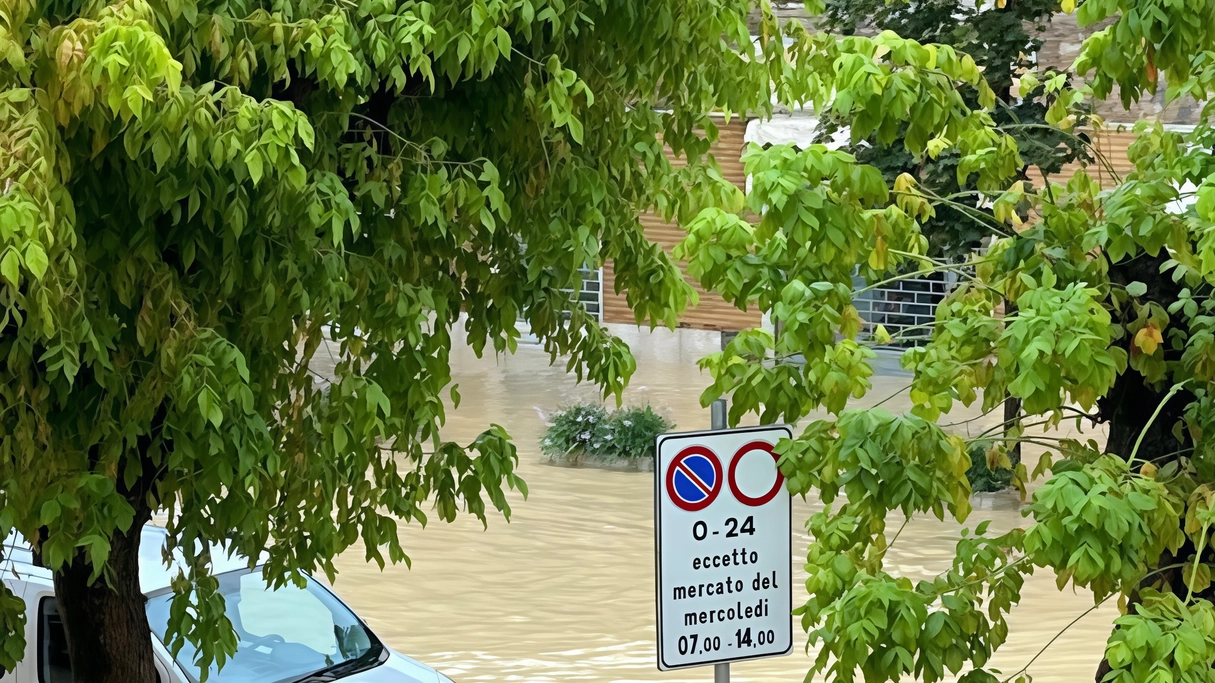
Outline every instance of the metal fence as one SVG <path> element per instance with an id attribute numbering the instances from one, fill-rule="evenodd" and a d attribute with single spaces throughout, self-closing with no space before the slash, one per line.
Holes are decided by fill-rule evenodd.
<path id="1" fill-rule="evenodd" d="M 583 305 L 586 310 L 596 321 L 603 322 L 603 278 L 602 269 L 593 269 L 585 268 L 580 270 L 582 277 L 581 288 L 576 291 L 572 288 L 561 290 Z M 531 332 L 521 314 L 518 323 L 522 332 L 520 340 L 522 343 L 533 344 L 538 343 L 538 338 Z"/>
<path id="2" fill-rule="evenodd" d="M 588 313 L 597 320 L 602 322 L 603 316 L 603 278 L 602 269 L 594 269 L 584 268 L 579 270 L 582 275 L 582 285 L 580 290 L 576 292 L 571 289 L 563 290 L 577 301 L 582 303 Z"/>
<path id="3" fill-rule="evenodd" d="M 904 348 L 925 342 L 931 335 L 937 306 L 956 285 L 956 276 L 952 273 L 933 273 L 923 278 L 902 280 L 861 293 L 852 301 L 864 322 L 863 331 L 866 335 L 872 334 L 877 325 L 882 325 L 894 339 L 890 347 Z M 858 277 L 854 279 L 854 288 L 860 290 L 866 286 L 864 280 Z"/>

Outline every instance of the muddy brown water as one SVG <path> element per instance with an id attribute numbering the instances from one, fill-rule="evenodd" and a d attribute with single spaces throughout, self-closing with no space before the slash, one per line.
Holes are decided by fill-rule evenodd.
<path id="1" fill-rule="evenodd" d="M 694 682 L 713 681 L 711 667 L 659 673 L 655 665 L 653 474 L 559 467 L 544 463 L 537 446 L 547 415 L 560 406 L 597 397 L 593 387 L 577 385 L 538 348 L 523 346 L 515 356 L 478 359 L 467 349 L 453 353 L 453 370 L 463 398 L 459 409 L 450 413 L 444 437 L 466 443 L 492 422 L 504 425 L 519 446 L 522 473 L 531 491 L 527 501 L 513 494 L 511 522 L 491 517 L 488 529 L 469 516 L 453 524 L 401 526 L 401 537 L 414 565 L 379 568 L 366 562 L 357 546 L 339 559 L 335 589 L 389 645 L 443 671 L 461 683 L 488 681 L 620 683 L 641 681 Z M 651 404 L 684 430 L 706 429 L 710 417 L 697 400 L 707 380 L 694 361 L 720 347 L 717 333 L 686 331 L 649 333 L 621 327 L 618 331 L 635 351 L 639 367 L 625 398 L 626 404 Z M 1052 574 L 1040 571 L 1027 581 L 1021 602 L 1010 617 L 1010 640 L 998 652 L 992 666 L 1009 675 L 1024 666 L 1057 634 L 1094 604 L 1088 592 L 1057 591 Z M 1117 610 L 1108 603 L 1067 628 L 1028 670 L 1038 683 L 1091 681 Z M 916 579 L 929 578 L 948 568 L 962 525 L 929 517 L 912 519 L 888 554 L 887 570 Z M 792 656 L 734 664 L 732 681 L 803 681 L 814 653 L 805 651 L 806 635 L 795 623 L 795 647 Z M 976 510 L 965 526 L 991 519 L 994 530 L 1025 524 L 1016 494 L 976 496 Z M 802 525 L 820 503 L 794 500 L 794 605 L 804 599 L 802 558 L 808 539 Z M 861 404 L 876 402 L 900 391 L 910 379 L 890 360 L 874 379 L 875 387 Z M 955 410 L 943 423 L 976 417 L 978 410 Z M 884 404 L 892 412 L 906 409 L 907 401 L 901 395 Z M 972 425 L 994 423 L 985 417 Z"/>

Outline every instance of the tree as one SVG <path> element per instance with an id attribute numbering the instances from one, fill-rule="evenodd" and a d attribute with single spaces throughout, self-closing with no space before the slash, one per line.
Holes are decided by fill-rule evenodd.
<path id="1" fill-rule="evenodd" d="M 268 552 L 267 579 L 277 586 L 312 571 L 334 576 L 333 558 L 361 540 L 369 562 L 405 561 L 397 523 L 454 518 L 461 509 L 485 521 L 488 505 L 508 516 L 507 488 L 521 489 L 514 448 L 502 426 L 491 426 L 470 445 L 441 439 L 446 399 L 458 405 L 447 353 L 456 341 L 500 353 L 515 350 L 519 318 L 576 373 L 618 396 L 635 366 L 628 351 L 561 291 L 580 284 L 578 268 L 610 259 L 639 321 L 671 325 L 691 293 L 670 258 L 643 237 L 637 213 L 653 209 L 669 217 L 739 200 L 737 190 L 723 188 L 706 151 L 716 133 L 708 112 L 763 109 L 780 62 L 756 58 L 745 25 L 747 2 L 565 2 L 561 0 L 210 2 L 206 0 L 123 0 L 117 3 L 4 0 L 0 29 L 0 240 L 0 537 L 20 531 L 54 575 L 76 682 L 151 683 L 155 676 L 137 571 L 139 529 L 158 511 L 168 516 L 168 550 L 183 554 L 189 568 L 176 580 L 169 645 L 197 644 L 201 664 L 224 661 L 236 645 L 203 545 L 223 541 L 250 558 Z M 21 600 L 0 589 L 0 664 L 11 669 L 23 649 Z M 316 372 L 317 353 L 326 346 L 338 357 L 331 383 Z M 676 171 L 663 153 L 663 143 L 690 162 Z"/>
<path id="2" fill-rule="evenodd" d="M 991 112 L 993 120 L 1016 140 L 1023 165 L 1017 175 L 1025 182 L 1044 179 L 1076 160 L 1093 162 L 1087 134 L 1050 126 L 1045 118 L 1051 100 L 1044 85 L 1025 89 L 1024 96 L 1013 90 L 1021 75 L 1033 71 L 1034 57 L 1043 45 L 1042 36 L 1060 6 L 1057 0 L 1012 0 L 992 4 L 936 0 L 925 3 L 852 2 L 833 0 L 825 3 L 822 24 L 827 29 L 853 35 L 860 27 L 891 31 L 922 43 L 944 43 L 974 58 L 997 101 Z M 982 246 L 982 240 L 990 235 L 990 212 L 983 195 L 959 177 L 957 155 L 946 150 L 934 157 L 913 154 L 903 143 L 905 132 L 892 141 L 871 139 L 856 141 L 847 148 L 863 162 L 880 168 L 889 183 L 905 173 L 915 177 L 924 191 L 948 201 L 940 201 L 920 229 L 929 241 L 929 256 L 959 259 Z M 1020 416 L 1020 401 L 1010 396 L 1005 403 L 1003 419 L 1007 429 L 1016 429 Z M 847 123 L 838 117 L 825 116 L 820 137 L 827 140 Z M 922 330 L 900 331 L 899 342 L 910 342 L 927 336 Z M 961 87 L 968 106 L 976 107 L 978 94 L 974 87 Z M 1010 464 L 1019 464 L 1022 449 L 1016 444 L 1010 452 Z M 1080 122 L 1088 122 L 1088 111 L 1081 111 Z M 1006 310 L 1014 310 L 1015 302 L 1005 301 Z"/>
<path id="3" fill-rule="evenodd" d="M 853 36 L 859 29 L 890 31 L 921 43 L 944 44 L 971 56 L 983 72 L 984 79 L 995 95 L 997 104 L 990 112 L 994 121 L 1017 141 L 1023 165 L 1018 174 L 1023 180 L 1040 179 L 1042 174 L 1056 174 L 1065 165 L 1075 161 L 1093 161 L 1086 134 L 1054 128 L 1046 124 L 1047 103 L 1041 86 L 1020 98 L 1014 88 L 1021 74 L 1033 71 L 1033 57 L 1043 45 L 1042 35 L 1059 7 L 1058 0 L 1015 0 L 993 4 L 937 0 L 925 3 L 887 3 L 878 0 L 848 1 L 833 0 L 826 2 L 821 20 L 822 29 Z M 923 223 L 921 232 L 928 238 L 931 256 L 960 257 L 977 248 L 990 231 L 984 226 L 988 212 L 975 188 L 958 179 L 958 157 L 947 149 L 934 158 L 914 154 L 904 144 L 904 131 L 889 141 L 870 137 L 854 142 L 847 148 L 863 162 L 878 167 L 891 184 L 902 172 L 916 176 L 924 190 L 951 200 L 937 204 L 935 213 Z M 827 114 L 820 135 L 825 142 L 847 121 Z M 962 85 L 963 98 L 972 108 L 978 104 L 978 90 Z"/>
<path id="4" fill-rule="evenodd" d="M 805 82 L 818 110 L 849 124 L 854 139 L 901 140 L 918 162 L 956 153 L 959 184 L 973 183 L 993 211 L 981 224 L 996 238 L 987 254 L 969 258 L 970 270 L 929 258 L 922 228 L 944 201 L 917 176 L 900 174 L 889 188 L 880 169 L 823 146 L 752 148 L 744 158 L 752 183 L 746 206 L 761 218 L 752 226 L 737 212 L 707 207 L 689 226 L 678 252 L 696 279 L 739 305 L 756 306 L 785 323 L 779 338 L 759 329 L 740 333 L 724 350 L 701 361 L 714 378 L 701 401 L 732 393 L 731 422 L 752 411 L 764 421 L 796 421 L 821 407 L 829 417 L 809 420 L 800 436 L 777 445 L 781 468 L 793 493 L 820 496 L 827 508 L 809 519 L 807 602 L 796 611 L 819 652 L 810 670 L 830 681 L 939 681 L 950 672 L 966 683 L 1031 680 L 1028 668 L 998 676 L 987 663 L 1008 636 L 1007 612 L 1018 602 L 1025 577 L 1038 569 L 1054 573 L 1058 586 L 1092 590 L 1095 605 L 1117 598 L 1122 612 L 1109 639 L 1096 681 L 1211 681 L 1215 655 L 1211 535 L 1215 522 L 1215 296 L 1215 141 L 1208 104 L 1195 131 L 1184 134 L 1144 121 L 1129 154 L 1136 168 L 1114 188 L 1102 188 L 1082 170 L 1035 190 L 1021 181 L 1022 151 L 995 119 L 996 99 L 968 60 L 947 46 L 920 44 L 887 32 L 871 38 L 806 35 L 791 29 L 790 61 L 813 54 Z M 1087 0 L 1076 9 L 1081 25 L 1107 24 L 1084 42 L 1074 68 L 1088 83 L 1073 88 L 1065 75 L 1046 73 L 1022 80 L 1023 95 L 1038 92 L 1048 122 L 1066 133 L 1087 100 L 1106 98 L 1116 89 L 1124 102 L 1133 102 L 1167 81 L 1166 97 L 1205 100 L 1215 91 L 1215 6 L 1138 0 Z M 953 405 L 981 402 L 985 415 L 999 410 L 1006 392 L 1024 403 L 1024 423 L 990 448 L 989 460 L 1007 463 L 1007 451 L 1019 442 L 1045 450 L 1033 472 L 1018 464 L 1017 483 L 1047 477 L 1033 494 L 1026 526 L 994 535 L 985 523 L 961 533 L 952 566 L 932 581 L 914 582 L 891 573 L 883 562 L 897 518 L 927 513 L 964 521 L 970 510 L 967 441 L 941 424 Z M 939 308 L 929 343 L 904 353 L 901 363 L 914 373 L 909 414 L 848 406 L 870 389 L 872 351 L 857 339 L 860 318 L 852 305 L 854 268 L 872 284 L 905 277 L 908 263 L 921 273 L 953 269 L 963 280 Z M 1069 420 L 1108 425 L 1108 440 L 1055 437 L 1049 429 Z M 973 104 L 956 91 L 966 84 L 980 93 Z M 1015 311 L 999 314 L 1002 300 L 1016 302 Z"/>
<path id="5" fill-rule="evenodd" d="M 1053 97 L 1043 84 L 1034 84 L 1032 71 L 1048 25 L 1060 7 L 1058 0 L 1017 0 L 986 4 L 940 0 L 912 5 L 901 3 L 829 2 L 825 4 L 824 27 L 851 34 L 860 26 L 873 26 L 920 42 L 945 43 L 973 57 L 995 95 L 997 105 L 991 112 L 993 120 L 1016 140 L 1023 164 L 1017 176 L 1024 182 L 1040 181 L 1059 172 L 1067 163 L 1095 161 L 1087 134 L 1076 130 L 1077 125 L 1091 122 L 1090 109 L 1076 107 L 1076 122 L 1066 130 L 1048 125 L 1046 115 Z M 990 209 L 982 193 L 959 179 L 957 155 L 946 150 L 935 158 L 916 157 L 897 138 L 893 144 L 871 139 L 851 145 L 850 149 L 861 161 L 879 167 L 889 182 L 906 172 L 917 179 L 924 191 L 949 201 L 940 201 L 920 229 L 929 241 L 929 256 L 957 259 L 982 246 L 983 239 L 989 236 Z M 1005 400 L 1003 420 L 1006 430 L 1017 430 L 1021 414 L 1020 400 L 1010 396 Z M 829 136 L 843 124 L 837 117 L 827 117 L 822 136 Z M 972 108 L 978 101 L 974 88 L 963 87 L 964 98 Z M 1022 455 L 1019 443 L 1009 451 L 1010 465 L 1017 465 Z M 926 337 L 921 330 L 900 333 L 903 342 Z M 1028 75 L 1026 83 L 1035 87 L 1017 88 L 1021 75 Z M 1015 310 L 1015 301 L 1004 301 L 1006 312 Z"/>

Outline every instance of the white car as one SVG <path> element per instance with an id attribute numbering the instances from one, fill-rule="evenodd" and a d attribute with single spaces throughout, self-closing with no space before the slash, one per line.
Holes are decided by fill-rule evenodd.
<path id="1" fill-rule="evenodd" d="M 250 571 L 247 559 L 213 551 L 213 570 L 226 602 L 226 610 L 240 640 L 236 653 L 221 670 L 211 668 L 208 683 L 324 683 L 340 680 L 344 683 L 453 683 L 448 677 L 383 645 L 359 617 L 327 588 L 309 577 L 303 590 L 290 585 L 269 591 L 258 566 Z M 26 653 L 13 674 L 0 673 L 4 683 L 72 683 L 65 638 L 49 570 L 33 565 L 33 553 L 20 537 L 6 540 L 0 567 L 5 584 L 27 604 Z M 160 558 L 166 530 L 149 525 L 141 532 L 140 585 L 147 598 L 146 610 L 151 628 L 156 670 L 160 683 L 200 683 L 201 671 L 193 662 L 195 651 L 188 644 L 174 660 L 163 643 L 171 601 L 170 574 Z"/>

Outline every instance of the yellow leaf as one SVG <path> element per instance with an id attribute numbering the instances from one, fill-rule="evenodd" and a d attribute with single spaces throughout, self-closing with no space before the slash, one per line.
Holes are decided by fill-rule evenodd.
<path id="1" fill-rule="evenodd" d="M 860 316 L 858 311 L 852 306 L 848 306 L 842 311 L 841 318 L 840 332 L 848 339 L 855 339 L 860 330 L 861 325 L 863 321 Z"/>
<path id="2" fill-rule="evenodd" d="M 893 189 L 897 192 L 905 192 L 915 186 L 916 182 L 914 177 L 905 172 L 897 176 L 893 185 Z"/>
<path id="3" fill-rule="evenodd" d="M 993 470 L 1004 469 L 1008 470 L 1012 469 L 1012 465 L 1006 449 L 1002 444 L 995 444 L 985 452 L 986 462 L 989 470 Z"/>
<path id="4" fill-rule="evenodd" d="M 888 248 L 884 239 L 880 236 L 876 238 L 874 248 L 868 258 L 869 265 L 876 270 L 886 270 L 887 264 Z"/>
<path id="5" fill-rule="evenodd" d="M 1063 12 L 1069 14 L 1073 13 L 1076 7 L 1076 0 L 1061 0 L 1061 8 Z"/>
<path id="6" fill-rule="evenodd" d="M 1140 474 L 1145 477 L 1150 478 L 1154 478 L 1158 470 L 1157 466 L 1147 461 L 1140 469 Z"/>
<path id="7" fill-rule="evenodd" d="M 874 340 L 879 344 L 884 345 L 889 344 L 892 340 L 891 336 L 882 324 L 878 324 L 874 332 Z"/>
<path id="8" fill-rule="evenodd" d="M 1154 323 L 1150 323 L 1141 329 L 1135 335 L 1133 340 L 1134 344 L 1139 350 L 1148 355 L 1153 355 L 1163 340 L 1160 330 L 1156 327 Z"/>

